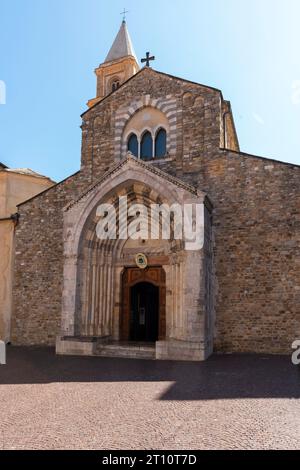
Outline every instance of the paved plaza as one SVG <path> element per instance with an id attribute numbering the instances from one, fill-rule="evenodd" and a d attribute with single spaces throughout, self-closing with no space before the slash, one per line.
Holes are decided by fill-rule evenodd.
<path id="1" fill-rule="evenodd" d="M 98 358 L 56 357 L 53 349 L 23 348 L 8 347 L 7 366 L 0 366 L 0 449 L 148 449 L 295 449 L 300 448 L 300 372 L 298 367 L 293 366 L 289 357 L 242 355 L 216 355 L 204 363 L 187 363 Z"/>

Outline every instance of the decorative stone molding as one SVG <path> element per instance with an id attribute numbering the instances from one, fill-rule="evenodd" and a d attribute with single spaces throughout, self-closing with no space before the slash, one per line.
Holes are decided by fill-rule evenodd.
<path id="1" fill-rule="evenodd" d="M 132 118 L 135 113 L 147 107 L 151 107 L 160 110 L 165 115 L 168 120 L 169 124 L 168 146 L 167 150 L 171 156 L 176 154 L 177 142 L 177 100 L 171 95 L 169 95 L 164 98 L 156 99 L 152 99 L 150 95 L 144 95 L 140 101 L 134 101 L 128 106 L 119 108 L 116 114 L 115 121 L 115 161 L 120 161 L 126 154 L 127 150 L 127 146 L 126 142 L 123 138 L 124 129 L 129 120 Z"/>
<path id="2" fill-rule="evenodd" d="M 207 197 L 203 192 L 193 186 L 186 183 L 181 180 L 146 162 L 136 158 L 128 151 L 126 155 L 122 161 L 117 163 L 107 172 L 94 184 L 89 187 L 80 197 L 73 201 L 64 208 L 65 213 L 70 210 L 70 209 L 84 198 L 85 198 L 97 188 L 104 184 L 107 180 L 111 179 L 114 175 L 127 166 L 135 166 L 144 170 L 150 173 L 150 174 L 158 176 L 168 182 L 192 194 L 192 195 Z"/>
<path id="3" fill-rule="evenodd" d="M 114 203 L 120 195 L 128 195 L 134 203 L 142 203 L 148 207 L 152 203 L 205 204 L 205 194 L 197 189 L 128 154 L 123 161 L 118 164 L 95 185 L 66 207 L 64 213 L 64 278 L 61 326 L 61 337 L 109 337 L 116 342 L 119 338 L 119 329 L 122 307 L 120 303 L 122 271 L 135 262 L 133 254 L 140 251 L 139 241 L 125 240 L 99 240 L 96 235 L 96 209 L 100 203 Z M 205 249 L 195 252 L 185 251 L 183 241 L 173 240 L 149 240 L 142 248 L 150 261 L 156 259 L 166 272 L 166 341 L 172 340 L 196 343 L 199 353 L 191 354 L 187 351 L 181 357 L 185 359 L 202 360 L 212 351 L 205 346 L 212 343 L 212 328 L 207 330 L 206 314 L 212 314 L 206 308 L 206 298 L 203 294 L 206 274 L 204 268 Z M 157 351 L 157 359 L 177 357 L 174 351 L 166 346 L 165 353 Z M 62 348 L 61 340 L 58 340 L 58 351 L 68 352 L 66 343 Z M 204 232 L 205 218 L 202 228 Z M 91 354 L 90 347 L 87 352 Z"/>

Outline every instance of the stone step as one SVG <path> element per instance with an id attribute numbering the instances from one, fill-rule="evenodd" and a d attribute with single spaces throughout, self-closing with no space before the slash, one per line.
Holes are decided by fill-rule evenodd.
<path id="1" fill-rule="evenodd" d="M 123 358 L 144 359 L 155 360 L 155 345 L 141 345 L 119 344 L 113 343 L 115 344 L 97 344 L 95 355 L 102 357 L 119 357 Z"/>

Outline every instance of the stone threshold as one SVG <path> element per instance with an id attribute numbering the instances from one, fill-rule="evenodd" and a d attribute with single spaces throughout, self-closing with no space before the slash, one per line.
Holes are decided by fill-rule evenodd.
<path id="1" fill-rule="evenodd" d="M 123 342 L 109 342 L 105 344 L 103 342 L 99 342 L 96 347 L 95 351 L 95 355 L 102 357 L 120 357 L 138 359 L 149 359 L 154 360 L 156 355 L 155 343 Z"/>
<path id="2" fill-rule="evenodd" d="M 118 358 L 124 358 L 154 360 L 196 361 L 205 361 L 212 353 L 212 345 L 206 345 L 202 342 L 190 342 L 171 339 L 164 341 L 158 341 L 155 343 L 114 341 L 110 336 L 106 337 L 94 337 L 58 337 L 56 343 L 56 354 L 61 355 L 84 356 L 92 356 Z"/>
<path id="3" fill-rule="evenodd" d="M 138 359 L 148 359 L 155 360 L 156 356 L 156 343 L 134 342 L 124 342 L 114 341 L 109 337 L 105 337 L 101 338 L 97 337 L 64 337 L 62 338 L 57 338 L 56 347 L 56 353 L 64 355 L 94 356 L 103 357 L 114 357 Z"/>

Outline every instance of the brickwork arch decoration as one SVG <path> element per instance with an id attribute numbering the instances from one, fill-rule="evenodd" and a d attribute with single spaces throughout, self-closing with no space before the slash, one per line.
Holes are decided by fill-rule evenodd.
<path id="1" fill-rule="evenodd" d="M 126 155 L 127 149 L 127 142 L 124 136 L 124 131 L 127 124 L 132 117 L 139 111 L 145 108 L 152 108 L 160 111 L 164 115 L 168 122 L 168 143 L 167 150 L 170 157 L 175 156 L 177 148 L 177 123 L 178 119 L 177 115 L 178 111 L 176 98 L 169 95 L 164 98 L 154 99 L 149 95 L 145 95 L 141 100 L 131 102 L 129 106 L 120 108 L 116 113 L 115 122 L 115 161 L 118 162 Z"/>
<path id="2" fill-rule="evenodd" d="M 122 274 L 125 267 L 135 267 L 135 258 L 133 254 L 141 251 L 145 252 L 151 264 L 166 265 L 171 271 L 177 269 L 179 272 L 179 267 L 175 268 L 175 264 L 181 266 L 180 262 L 181 254 L 184 248 L 182 240 L 148 241 L 143 243 L 139 240 L 99 240 L 96 233 L 96 227 L 99 220 L 94 209 L 82 230 L 78 253 L 77 276 L 76 309 L 74 321 L 75 335 L 79 336 L 114 337 L 115 340 L 119 339 L 119 329 L 122 313 L 120 302 L 122 283 Z M 151 204 L 163 203 L 160 195 L 154 191 L 136 182 L 129 182 L 127 186 L 116 188 L 115 192 L 102 202 L 112 204 L 117 210 L 118 204 L 119 195 L 127 195 L 133 204 L 142 204 L 149 209 Z M 169 290 L 176 291 L 176 277 L 171 273 L 168 278 Z M 148 217 L 143 217 L 141 221 L 149 223 Z M 116 221 L 119 227 L 120 220 L 118 215 Z M 160 221 L 160 228 L 165 219 L 163 217 Z M 171 257 L 166 253 L 172 253 Z"/>

